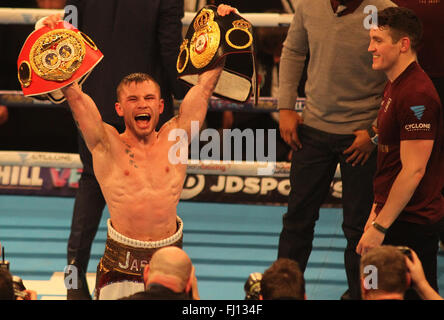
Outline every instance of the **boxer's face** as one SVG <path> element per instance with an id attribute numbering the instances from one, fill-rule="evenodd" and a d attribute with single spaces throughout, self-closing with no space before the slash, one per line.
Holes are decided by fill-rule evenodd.
<path id="1" fill-rule="evenodd" d="M 119 96 L 119 101 L 116 105 L 116 110 L 119 116 L 124 117 L 126 128 L 132 131 L 136 136 L 141 138 L 149 135 L 154 131 L 159 120 L 159 116 L 163 112 L 164 104 L 163 99 L 160 98 L 159 88 L 151 81 L 144 81 L 139 83 L 133 82 L 127 85 L 123 86 Z"/>

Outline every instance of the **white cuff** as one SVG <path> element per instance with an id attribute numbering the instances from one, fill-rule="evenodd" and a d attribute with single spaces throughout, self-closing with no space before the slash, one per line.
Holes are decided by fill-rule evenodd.
<path id="1" fill-rule="evenodd" d="M 38 20 L 35 24 L 35 30 L 37 30 L 43 27 L 44 27 L 43 20 L 44 20 L 49 16 L 45 16 L 47 17 L 44 17 Z"/>

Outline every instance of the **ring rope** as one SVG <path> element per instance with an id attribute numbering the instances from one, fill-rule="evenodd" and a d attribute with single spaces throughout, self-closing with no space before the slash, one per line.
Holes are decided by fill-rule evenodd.
<path id="1" fill-rule="evenodd" d="M 65 11 L 57 9 L 45 9 L 23 8 L 0 8 L 0 24 L 34 24 L 41 18 L 54 14 L 59 14 L 64 15 Z M 246 19 L 256 27 L 288 27 L 290 24 L 294 14 L 261 13 L 242 13 L 242 17 Z M 185 12 L 182 21 L 183 26 L 188 26 L 195 16 L 196 12 Z"/>
<path id="2" fill-rule="evenodd" d="M 262 113 L 274 112 L 278 111 L 277 106 L 277 98 L 271 97 L 260 97 L 257 107 L 251 101 L 244 103 L 236 103 L 215 97 L 211 97 L 209 105 L 209 111 L 223 111 L 227 110 L 236 111 L 244 111 Z M 23 96 L 22 91 L 6 90 L 0 90 L 0 105 L 5 105 L 11 107 L 58 107 L 59 105 L 54 104 L 49 101 L 38 100 Z M 305 98 L 298 98 L 295 105 L 295 111 L 302 111 L 305 104 Z M 174 100 L 174 105 L 177 110 L 180 106 L 181 100 Z"/>
<path id="3" fill-rule="evenodd" d="M 285 162 L 246 161 L 227 161 L 197 160 L 189 159 L 187 165 L 187 174 L 218 175 L 256 176 L 263 172 L 270 172 L 265 176 L 276 177 L 289 177 L 291 162 Z M 64 168 L 79 169 L 83 167 L 78 153 L 41 152 L 23 151 L 0 151 L 0 166 L 14 166 Z M 334 177 L 340 177 L 340 168 L 338 164 Z"/>
<path id="4" fill-rule="evenodd" d="M 267 169 L 271 173 L 266 176 L 276 177 L 289 177 L 290 163 L 288 162 L 241 161 L 223 161 L 201 160 L 188 160 L 187 174 L 220 175 L 255 176 L 259 175 L 260 169 Z M 41 152 L 19 151 L 0 151 L 0 166 L 18 166 L 35 167 L 64 168 L 79 169 L 83 167 L 80 159 L 79 154 L 73 153 Z"/>

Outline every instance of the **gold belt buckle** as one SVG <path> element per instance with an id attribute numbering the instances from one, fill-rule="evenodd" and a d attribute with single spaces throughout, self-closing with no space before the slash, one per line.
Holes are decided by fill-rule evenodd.
<path id="1" fill-rule="evenodd" d="M 81 36 L 72 30 L 62 29 L 56 29 L 41 36 L 33 45 L 30 52 L 30 61 L 31 67 L 37 75 L 46 80 L 57 81 L 64 81 L 69 79 L 76 70 L 80 67 L 86 53 L 85 45 Z"/>

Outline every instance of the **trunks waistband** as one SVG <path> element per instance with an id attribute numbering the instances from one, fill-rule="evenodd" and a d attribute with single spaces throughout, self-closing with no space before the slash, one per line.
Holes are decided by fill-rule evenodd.
<path id="1" fill-rule="evenodd" d="M 101 279 L 103 274 L 113 271 L 111 274 L 106 275 L 96 286 L 100 287 L 109 282 L 121 281 L 127 278 L 131 275 L 140 278 L 140 272 L 144 265 L 148 264 L 154 252 L 163 247 L 170 246 L 177 246 L 182 248 L 183 236 L 183 224 L 181 219 L 177 216 L 177 230 L 175 234 L 168 238 L 157 241 L 141 241 L 129 238 L 117 232 L 111 225 L 111 221 L 107 220 L 108 228 L 108 234 L 105 246 L 104 254 L 98 266 L 98 274 Z"/>
<path id="2" fill-rule="evenodd" d="M 167 246 L 172 245 L 182 238 L 183 232 L 183 222 L 179 216 L 177 216 L 177 229 L 176 233 L 169 237 L 168 238 L 156 241 L 142 241 L 130 238 L 123 235 L 118 232 L 112 227 L 110 218 L 107 220 L 108 232 L 108 237 L 117 242 L 124 245 L 130 246 L 135 248 L 148 249 L 158 248 Z"/>

